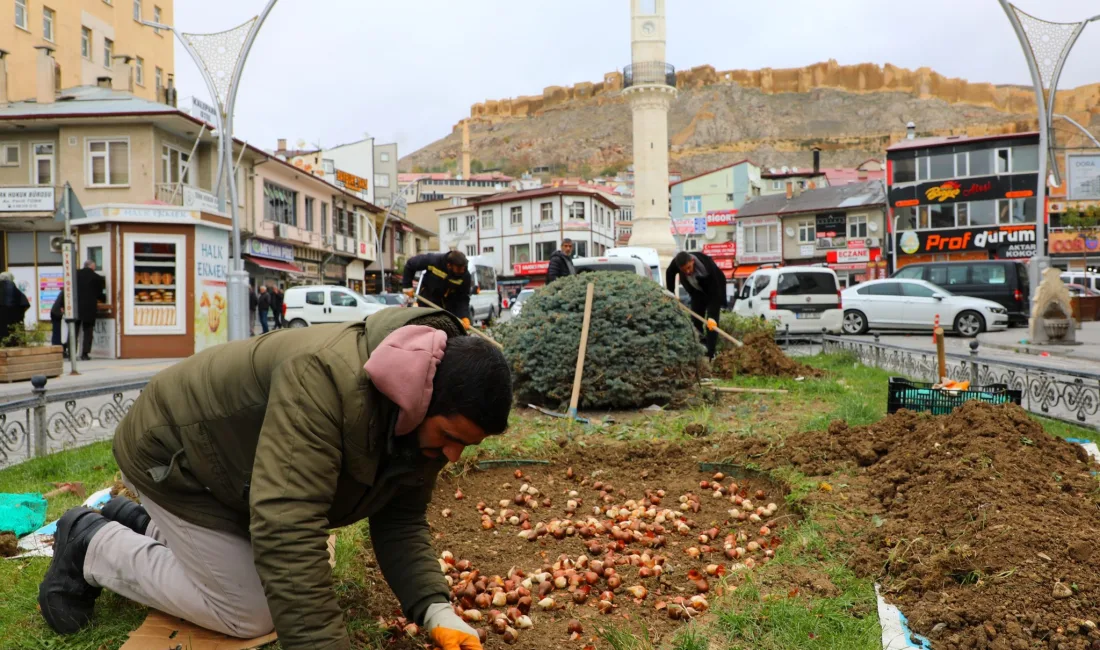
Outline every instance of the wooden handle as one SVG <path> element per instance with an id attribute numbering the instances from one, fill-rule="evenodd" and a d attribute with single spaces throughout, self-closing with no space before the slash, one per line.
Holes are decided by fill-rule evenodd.
<path id="1" fill-rule="evenodd" d="M 594 294 L 594 284 L 590 282 L 587 286 L 586 298 L 579 349 L 571 397 L 569 414 L 575 416 L 577 411 L 582 380 L 591 316 L 591 312 Z"/>
<path id="2" fill-rule="evenodd" d="M 936 341 L 939 377 L 940 381 L 943 382 L 946 378 L 945 336 L 942 327 L 938 327 L 934 330 L 934 334 Z"/>
<path id="3" fill-rule="evenodd" d="M 494 345 L 499 349 L 504 350 L 503 346 L 488 335 L 472 327 L 467 331 L 488 341 Z M 419 295 L 414 298 L 420 302 L 424 303 L 430 307 L 441 310 L 443 309 L 429 300 Z"/>
<path id="4" fill-rule="evenodd" d="M 722 337 L 739 347 L 743 347 L 745 345 L 740 341 L 720 328 L 714 330 Z M 692 317 L 704 323 L 704 327 L 707 323 L 707 319 L 697 314 L 688 307 L 677 300 L 677 305 Z"/>

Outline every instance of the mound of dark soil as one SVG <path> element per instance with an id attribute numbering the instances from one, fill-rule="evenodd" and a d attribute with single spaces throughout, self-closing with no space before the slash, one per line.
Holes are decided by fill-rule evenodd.
<path id="1" fill-rule="evenodd" d="M 711 366 L 716 376 L 723 378 L 732 378 L 736 376 L 811 377 L 822 376 L 821 371 L 802 364 L 787 356 L 776 343 L 770 331 L 760 331 L 749 334 L 744 340 L 744 347 L 725 350 L 717 355 Z"/>
<path id="2" fill-rule="evenodd" d="M 19 553 L 18 540 L 14 534 L 10 532 L 0 532 L 0 557 L 13 557 Z"/>

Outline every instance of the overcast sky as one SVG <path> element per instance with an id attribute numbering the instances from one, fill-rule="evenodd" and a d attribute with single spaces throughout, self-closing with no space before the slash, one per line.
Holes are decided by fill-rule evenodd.
<path id="1" fill-rule="evenodd" d="M 604 73 L 630 63 L 629 1 L 619 0 L 280 0 L 261 31 L 246 68 L 237 106 L 236 136 L 271 150 L 279 137 L 330 146 L 372 135 L 381 143 L 397 141 L 403 156 L 447 134 L 475 102 L 541 93 L 545 86 L 601 80 Z M 1025 60 L 1010 24 L 996 0 L 922 0 L 916 3 L 887 0 L 668 0 L 668 61 L 681 69 L 709 63 L 719 70 L 798 67 L 833 58 L 844 64 L 888 62 L 907 69 L 928 66 L 946 76 L 985 82 L 1031 84 Z M 236 26 L 261 10 L 265 0 L 176 0 L 176 26 L 184 32 L 211 33 Z M 1085 30 L 1064 72 L 1061 88 L 1100 82 L 1100 20 Z M 1021 9 L 1053 21 L 1076 21 L 1100 13 L 1100 0 L 1016 0 Z M 193 94 L 206 98 L 205 88 L 193 63 L 177 44 L 176 65 L 180 99 Z"/>

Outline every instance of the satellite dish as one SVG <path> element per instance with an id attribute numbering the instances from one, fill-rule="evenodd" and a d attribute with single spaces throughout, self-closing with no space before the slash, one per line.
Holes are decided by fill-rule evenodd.
<path id="1" fill-rule="evenodd" d="M 705 234 L 706 239 L 712 241 L 716 239 L 719 234 L 717 230 L 708 228 Z"/>

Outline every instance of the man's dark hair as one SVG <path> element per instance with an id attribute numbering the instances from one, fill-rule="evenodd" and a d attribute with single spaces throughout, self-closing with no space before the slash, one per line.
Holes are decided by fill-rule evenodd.
<path id="1" fill-rule="evenodd" d="M 568 243 L 568 244 L 572 244 L 573 242 L 573 240 L 569 238 L 564 238 L 562 241 L 562 246 L 563 246 Z"/>
<path id="2" fill-rule="evenodd" d="M 512 381 L 509 366 L 502 352 L 488 341 L 472 336 L 452 336 L 448 341 L 444 356 L 437 369 L 433 382 L 433 391 L 426 417 L 462 415 L 480 427 L 489 435 L 499 435 L 507 429 L 509 413 L 512 405 Z"/>
<path id="3" fill-rule="evenodd" d="M 451 265 L 462 267 L 467 267 L 468 263 L 467 257 L 461 251 L 453 250 L 447 253 L 445 259 L 445 263 Z"/>
<path id="4" fill-rule="evenodd" d="M 684 266 L 690 261 L 691 261 L 692 257 L 689 252 L 680 252 L 674 257 L 673 262 L 678 269 Z"/>

